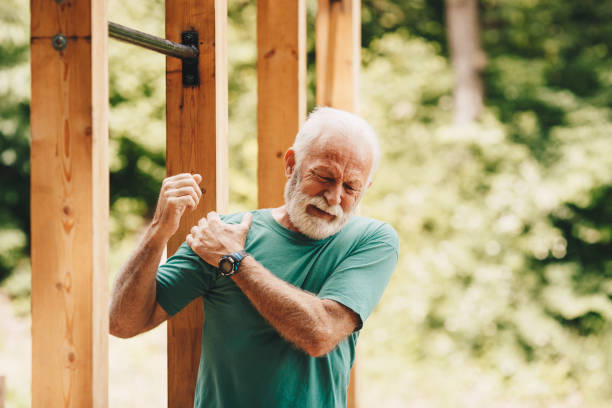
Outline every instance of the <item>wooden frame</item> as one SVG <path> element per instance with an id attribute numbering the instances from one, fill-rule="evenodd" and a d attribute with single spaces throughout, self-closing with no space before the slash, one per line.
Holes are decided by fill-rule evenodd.
<path id="1" fill-rule="evenodd" d="M 32 20 L 31 30 L 32 80 L 31 124 L 32 314 L 33 353 L 32 406 L 106 407 L 108 403 L 108 338 L 107 291 L 109 186 L 108 181 L 108 112 L 107 27 L 106 0 L 66 1 L 31 0 Z M 203 175 L 203 203 L 197 211 L 185 215 L 177 233 L 169 242 L 169 253 L 174 253 L 192 225 L 210 210 L 227 211 L 227 0 L 166 0 L 166 38 L 180 43 L 181 31 L 199 31 L 200 86 L 182 87 L 180 60 L 167 59 L 167 173 L 195 172 Z M 285 180 L 282 162 L 284 153 L 291 144 L 305 116 L 305 0 L 288 3 L 280 7 L 270 0 L 258 0 L 258 132 L 259 152 L 258 161 L 259 207 L 273 207 L 282 204 Z M 359 0 L 319 0 L 316 40 L 317 62 L 317 104 L 357 111 L 358 77 L 360 59 Z M 203 319 L 202 300 L 193 303 L 168 322 L 168 407 L 192 406 L 200 354 Z M 52 39 L 61 32 L 67 39 L 67 47 L 59 50 L 52 47 Z M 349 407 L 356 407 L 355 386 L 349 386 Z"/>
<path id="2" fill-rule="evenodd" d="M 284 203 L 283 192 L 286 179 L 284 173 L 284 154 L 291 145 L 306 115 L 306 11 L 305 0 L 286 2 L 280 7 L 278 2 L 273 0 L 257 0 L 257 64 L 258 98 L 257 110 L 258 126 L 258 208 L 268 208 L 280 206 Z"/>
<path id="3" fill-rule="evenodd" d="M 172 175 L 185 172 L 198 173 L 203 176 L 203 196 L 197 211 L 184 214 L 178 231 L 168 243 L 168 253 L 172 255 L 184 240 L 191 227 L 209 211 L 226 212 L 228 192 L 227 183 L 227 41 L 226 37 L 227 23 L 226 0 L 166 0 L 166 37 L 170 40 L 180 42 L 181 32 L 190 30 L 199 32 L 199 48 L 200 86 L 182 87 L 181 60 L 167 58 L 166 90 L 167 94 L 166 109 L 167 135 L 167 174 Z M 198 298 L 168 322 L 168 407 L 192 407 L 201 351 L 201 340 L 203 321 L 203 302 Z"/>
<path id="4" fill-rule="evenodd" d="M 319 0 L 316 21 L 316 99 L 317 105 L 329 106 L 353 112 L 358 112 L 359 77 L 361 41 L 360 26 L 360 0 Z"/>
<path id="5" fill-rule="evenodd" d="M 316 21 L 316 98 L 317 105 L 328 106 L 358 113 L 359 73 L 361 61 L 360 0 L 319 0 Z M 356 360 L 351 373 L 347 399 L 347 407 L 352 408 L 358 408 L 358 364 Z"/>
<path id="6" fill-rule="evenodd" d="M 45 0 L 32 0 L 31 49 L 32 92 L 31 111 L 31 187 L 32 337 L 32 407 L 64 406 L 79 407 L 107 407 L 108 377 L 108 210 L 109 188 L 108 165 L 108 127 L 107 19 L 105 1 L 58 2 Z M 61 32 L 67 40 L 66 48 L 56 51 L 51 40 Z"/>

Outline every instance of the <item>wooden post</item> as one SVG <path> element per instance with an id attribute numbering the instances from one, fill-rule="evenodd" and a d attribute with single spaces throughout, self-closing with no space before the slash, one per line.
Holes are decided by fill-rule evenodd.
<path id="1" fill-rule="evenodd" d="M 189 30 L 198 32 L 200 53 L 199 58 L 200 86 L 186 87 L 182 86 L 181 61 L 171 58 L 167 59 L 166 89 L 167 93 L 166 108 L 167 136 L 167 174 L 172 175 L 184 172 L 198 173 L 203 176 L 203 197 L 196 211 L 185 213 L 178 231 L 168 244 L 168 255 L 174 253 L 194 224 L 209 211 L 215 210 L 222 212 L 226 211 L 228 194 L 227 181 L 227 53 L 226 36 L 227 10 L 225 0 L 166 0 L 166 37 L 173 41 L 181 42 L 181 32 Z M 168 407 L 192 407 L 200 355 L 203 320 L 203 309 L 202 300 L 198 298 L 168 322 Z"/>
<path id="2" fill-rule="evenodd" d="M 5 408 L 5 378 L 4 376 L 0 376 L 0 408 Z"/>
<path id="3" fill-rule="evenodd" d="M 305 0 L 299 0 L 281 3 L 271 0 L 257 0 L 257 68 L 258 90 L 258 204 L 259 208 L 275 207 L 284 204 L 283 192 L 286 179 L 284 173 L 284 153 L 291 146 L 299 128 L 305 118 L 306 102 L 305 76 L 306 70 L 306 20 Z"/>
<path id="4" fill-rule="evenodd" d="M 358 103 L 361 35 L 360 26 L 360 0 L 319 0 L 316 21 L 316 99 L 317 105 L 329 106 L 349 111 L 358 112 Z"/>
<path id="5" fill-rule="evenodd" d="M 32 407 L 107 407 L 108 390 L 108 210 L 109 204 L 108 147 L 108 94 L 106 1 L 72 1 L 31 0 L 31 218 L 32 310 Z M 52 44 L 54 36 L 57 50 Z"/>
<path id="6" fill-rule="evenodd" d="M 358 112 L 359 82 L 361 35 L 360 0 L 319 0 L 316 21 L 316 99 L 317 105 L 333 107 L 353 112 Z M 347 404 L 349 408 L 358 408 L 357 389 L 357 360 L 351 372 Z"/>

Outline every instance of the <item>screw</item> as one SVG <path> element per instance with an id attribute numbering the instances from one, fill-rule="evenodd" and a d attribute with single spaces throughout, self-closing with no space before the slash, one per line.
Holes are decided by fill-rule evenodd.
<path id="1" fill-rule="evenodd" d="M 57 50 L 57 51 L 61 51 L 65 49 L 67 45 L 67 38 L 62 34 L 58 34 L 53 37 L 52 42 L 53 48 Z"/>

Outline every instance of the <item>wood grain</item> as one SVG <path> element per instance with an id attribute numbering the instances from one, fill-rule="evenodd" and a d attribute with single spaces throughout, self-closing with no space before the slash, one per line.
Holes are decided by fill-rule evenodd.
<path id="1" fill-rule="evenodd" d="M 360 66 L 360 0 L 340 0 L 336 1 L 324 0 L 319 0 L 316 21 L 316 101 L 317 105 L 334 107 L 358 113 L 359 72 Z"/>
<path id="2" fill-rule="evenodd" d="M 358 113 L 359 84 L 361 33 L 360 0 L 319 0 L 316 21 L 316 104 L 322 106 L 328 106 L 353 112 Z M 348 389 L 347 404 L 348 408 L 355 408 L 359 406 L 357 382 L 358 378 L 358 358 L 351 371 L 350 381 Z"/>
<path id="3" fill-rule="evenodd" d="M 108 395 L 108 316 L 107 312 L 108 258 L 108 117 L 106 4 L 99 0 L 94 7 L 89 1 L 57 3 L 46 0 L 32 0 L 31 51 L 32 88 L 31 109 L 31 216 L 32 308 L 32 407 L 106 407 Z M 61 31 L 68 36 L 68 46 L 59 53 L 51 46 L 51 37 Z"/>
<path id="4" fill-rule="evenodd" d="M 182 87 L 181 60 L 166 58 L 166 69 L 167 174 L 172 175 L 185 172 L 198 173 L 203 176 L 202 186 L 204 193 L 198 208 L 193 212 L 184 215 L 179 229 L 168 245 L 168 254 L 172 255 L 184 240 L 191 227 L 208 212 L 214 210 L 221 212 L 227 211 L 227 53 L 226 37 L 227 11 L 225 0 L 166 0 L 166 38 L 180 43 L 182 31 L 192 30 L 198 31 L 200 52 L 199 61 L 200 85 L 195 87 Z M 194 394 L 201 349 L 201 338 L 204 314 L 202 301 L 198 298 L 168 322 L 168 407 L 193 407 Z"/>
<path id="5" fill-rule="evenodd" d="M 257 68 L 258 90 L 258 208 L 278 207 L 284 203 L 283 194 L 286 178 L 284 174 L 284 153 L 292 145 L 298 130 L 305 118 L 306 102 L 305 76 L 306 70 L 306 17 L 305 0 L 300 0 L 281 3 L 271 0 L 257 0 Z"/>

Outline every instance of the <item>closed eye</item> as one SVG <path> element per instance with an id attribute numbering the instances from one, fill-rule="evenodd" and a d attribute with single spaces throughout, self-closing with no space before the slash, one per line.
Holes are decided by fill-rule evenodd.
<path id="1" fill-rule="evenodd" d="M 311 173 L 314 175 L 321 180 L 322 180 L 329 183 L 334 183 L 335 181 L 335 179 L 331 177 L 326 177 L 321 175 L 314 172 Z"/>

